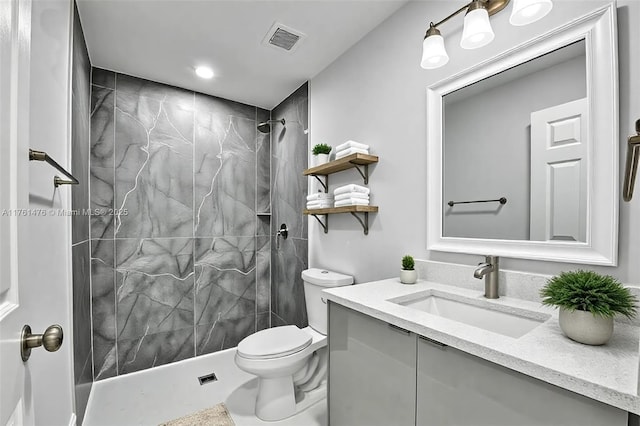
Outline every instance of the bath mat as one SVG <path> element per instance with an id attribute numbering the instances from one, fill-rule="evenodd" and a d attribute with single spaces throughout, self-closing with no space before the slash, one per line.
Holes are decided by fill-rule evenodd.
<path id="1" fill-rule="evenodd" d="M 223 402 L 213 407 L 161 424 L 160 426 L 236 426 Z"/>

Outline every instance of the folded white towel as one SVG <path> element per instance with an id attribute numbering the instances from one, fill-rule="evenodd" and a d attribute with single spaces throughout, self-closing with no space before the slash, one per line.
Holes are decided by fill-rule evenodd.
<path id="1" fill-rule="evenodd" d="M 352 192 L 357 192 L 361 193 L 368 194 L 370 193 L 370 189 L 366 187 L 354 184 L 349 184 L 335 188 L 333 192 L 335 196 L 336 195 Z"/>
<path id="2" fill-rule="evenodd" d="M 309 201 L 332 199 L 331 200 L 334 198 L 333 194 L 320 192 L 319 192 L 308 195 L 306 198 L 308 202 Z"/>
<path id="3" fill-rule="evenodd" d="M 342 144 L 337 146 L 335 149 L 336 151 L 340 151 L 344 149 L 351 148 L 357 148 L 367 150 L 370 148 L 369 145 L 363 144 L 352 140 L 348 140 L 348 141 Z"/>
<path id="4" fill-rule="evenodd" d="M 347 193 L 339 194 L 335 196 L 335 201 L 338 201 L 351 198 L 356 198 L 369 200 L 369 194 L 364 193 L 360 192 L 349 192 Z"/>
<path id="5" fill-rule="evenodd" d="M 347 199 L 338 201 L 335 202 L 335 207 L 347 206 L 354 205 L 369 205 L 369 200 L 358 198 L 351 198 Z"/>
<path id="6" fill-rule="evenodd" d="M 369 152 L 367 149 L 353 148 L 349 148 L 340 151 L 336 151 L 335 158 L 335 159 L 339 159 L 355 153 L 369 154 Z"/>
<path id="7" fill-rule="evenodd" d="M 333 203 L 326 205 L 315 205 L 307 206 L 307 210 L 308 208 L 310 210 L 315 209 L 332 208 L 333 207 Z"/>
<path id="8" fill-rule="evenodd" d="M 312 204 L 332 204 L 334 200 L 332 199 L 324 199 L 320 200 L 315 200 L 307 201 L 307 205 Z"/>
<path id="9" fill-rule="evenodd" d="M 306 203 L 307 208 L 314 207 L 321 207 L 323 208 L 328 207 L 332 207 L 333 205 L 333 200 L 327 201 L 329 200 L 323 200 L 321 201 L 311 201 Z"/>

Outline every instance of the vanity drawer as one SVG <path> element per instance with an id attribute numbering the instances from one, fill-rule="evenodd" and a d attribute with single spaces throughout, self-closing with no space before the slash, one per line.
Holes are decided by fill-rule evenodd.
<path id="1" fill-rule="evenodd" d="M 517 372 L 445 345 L 439 345 L 420 337 L 417 344 L 417 403 L 416 426 L 504 426 L 523 425 L 586 426 L 627 426 L 627 412 Z"/>

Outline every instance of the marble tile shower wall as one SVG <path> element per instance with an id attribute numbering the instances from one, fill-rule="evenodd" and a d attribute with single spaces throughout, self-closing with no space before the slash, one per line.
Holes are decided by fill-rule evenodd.
<path id="1" fill-rule="evenodd" d="M 308 265 L 308 220 L 302 213 L 305 206 L 308 188 L 306 178 L 301 178 L 303 171 L 307 168 L 308 156 L 308 137 L 304 130 L 308 128 L 308 84 L 305 83 L 274 109 L 271 114 L 273 119 L 286 118 L 286 127 L 279 124 L 272 126 L 271 140 L 272 146 L 272 235 L 274 235 L 283 223 L 287 224 L 289 231 L 289 238 L 278 243 L 272 242 L 272 279 L 271 296 L 272 326 L 293 324 L 303 328 L 308 324 L 304 293 L 304 288 L 301 273 Z"/>
<path id="2" fill-rule="evenodd" d="M 232 347 L 249 334 L 270 326 L 270 216 L 255 213 L 269 213 L 269 137 L 256 131 L 256 122 L 269 118 L 270 111 L 121 74 L 94 68 L 91 105 L 91 207 L 94 213 L 91 219 L 91 249 L 94 371 L 95 380 L 128 373 Z"/>

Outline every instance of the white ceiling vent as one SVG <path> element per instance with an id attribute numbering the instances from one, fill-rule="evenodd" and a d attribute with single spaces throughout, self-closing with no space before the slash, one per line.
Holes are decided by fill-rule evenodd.
<path id="1" fill-rule="evenodd" d="M 294 52 L 298 47 L 303 38 L 307 36 L 304 33 L 279 23 L 276 21 L 267 33 L 262 42 L 263 45 L 269 46 L 280 50 L 284 50 L 290 53 Z"/>

